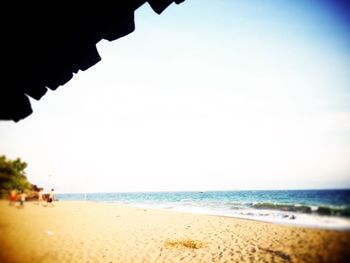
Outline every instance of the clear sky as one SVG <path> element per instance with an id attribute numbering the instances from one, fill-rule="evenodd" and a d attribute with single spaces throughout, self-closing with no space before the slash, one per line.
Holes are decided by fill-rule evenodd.
<path id="1" fill-rule="evenodd" d="M 84 72 L 79 72 L 65 85 L 47 93 L 40 101 L 32 100 L 33 114 L 20 123 L 0 121 L 0 153 L 10 158 L 20 157 L 28 163 L 27 176 L 33 182 L 48 189 L 54 187 L 57 192 L 87 192 L 197 190 L 277 189 L 314 188 L 350 188 L 350 23 L 347 17 L 349 9 L 333 1 L 277 0 L 224 0 L 218 1 L 188 0 L 180 5 L 172 5 L 159 16 L 146 4 L 136 11 L 136 31 L 114 42 L 102 41 L 97 45 L 102 61 Z"/>

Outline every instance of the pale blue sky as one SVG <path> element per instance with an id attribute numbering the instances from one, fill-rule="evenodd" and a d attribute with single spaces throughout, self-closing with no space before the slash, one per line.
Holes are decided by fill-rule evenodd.
<path id="1" fill-rule="evenodd" d="M 47 188 L 55 187 L 58 192 L 150 191 L 181 190 L 324 188 L 350 188 L 350 32 L 346 11 L 332 1 L 242 1 L 225 0 L 219 1 L 188 0 L 180 5 L 172 5 L 158 17 L 147 4 L 136 11 L 136 32 L 114 42 L 103 41 L 97 45 L 103 61 L 84 72 L 79 72 L 70 82 L 45 96 L 39 101 L 32 100 L 34 114 L 18 123 L 0 122 L 0 153 L 12 158 L 19 156 L 29 163 L 28 176 L 31 181 Z"/>

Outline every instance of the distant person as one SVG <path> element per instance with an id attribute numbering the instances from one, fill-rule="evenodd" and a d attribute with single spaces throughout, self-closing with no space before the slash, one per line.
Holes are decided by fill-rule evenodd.
<path id="1" fill-rule="evenodd" d="M 43 200 L 43 191 L 41 188 L 38 193 L 38 200 L 40 204 Z"/>
<path id="2" fill-rule="evenodd" d="M 15 189 L 14 189 L 10 191 L 10 195 L 9 197 L 10 201 L 10 205 L 14 205 L 15 202 L 17 198 L 17 193 Z"/>
<path id="3" fill-rule="evenodd" d="M 20 207 L 24 207 L 24 204 L 26 200 L 26 195 L 24 191 L 22 190 L 19 197 Z"/>
<path id="4" fill-rule="evenodd" d="M 49 192 L 49 196 L 47 202 L 51 204 L 51 206 L 53 206 L 54 196 L 54 189 L 51 189 L 50 194 Z"/>

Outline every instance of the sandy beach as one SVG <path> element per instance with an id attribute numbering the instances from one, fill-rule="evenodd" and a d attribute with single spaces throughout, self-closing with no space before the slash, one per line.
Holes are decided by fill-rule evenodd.
<path id="1" fill-rule="evenodd" d="M 0 201 L 0 262 L 161 262 L 345 262 L 350 256 L 350 232 L 345 232 L 302 228 L 234 218 L 138 208 L 122 205 L 88 202 L 55 202 L 54 207 L 48 207 L 32 202 L 26 203 L 23 209 L 11 206 L 5 201 Z"/>

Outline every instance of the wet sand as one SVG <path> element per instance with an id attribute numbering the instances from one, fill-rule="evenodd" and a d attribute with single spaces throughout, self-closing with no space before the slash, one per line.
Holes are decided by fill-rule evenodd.
<path id="1" fill-rule="evenodd" d="M 288 226 L 242 219 L 139 208 L 121 205 L 89 202 L 55 202 L 54 207 L 46 206 L 33 202 L 28 202 L 22 209 L 11 206 L 5 201 L 0 201 L 0 262 L 161 262 L 346 262 L 350 257 L 350 232 L 344 232 Z"/>

